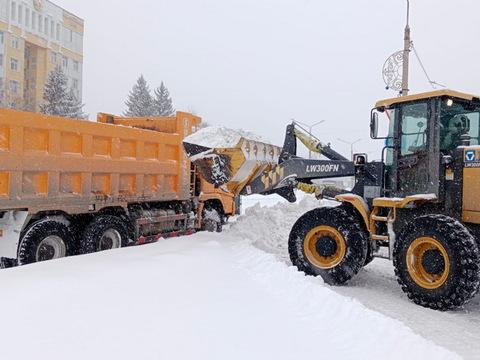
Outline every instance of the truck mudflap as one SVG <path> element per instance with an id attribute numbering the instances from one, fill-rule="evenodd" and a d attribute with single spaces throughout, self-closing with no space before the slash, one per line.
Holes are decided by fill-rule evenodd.
<path id="1" fill-rule="evenodd" d="M 29 215 L 28 211 L 6 211 L 0 219 L 0 258 L 16 259 L 17 257 L 18 246 L 20 241 L 20 236 Z"/>

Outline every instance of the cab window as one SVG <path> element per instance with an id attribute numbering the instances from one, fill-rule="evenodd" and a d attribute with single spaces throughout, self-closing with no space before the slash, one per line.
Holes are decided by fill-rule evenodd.
<path id="1" fill-rule="evenodd" d="M 462 137 L 469 137 L 471 145 L 480 145 L 480 109 L 473 106 L 467 103 L 448 101 L 444 101 L 442 104 L 440 124 L 441 122 L 440 139 L 440 147 L 443 152 L 449 152 L 461 145 Z"/>
<path id="2" fill-rule="evenodd" d="M 426 150 L 427 142 L 428 107 L 426 102 L 424 103 L 420 103 L 405 105 L 401 108 L 401 156 L 406 156 L 418 153 Z"/>

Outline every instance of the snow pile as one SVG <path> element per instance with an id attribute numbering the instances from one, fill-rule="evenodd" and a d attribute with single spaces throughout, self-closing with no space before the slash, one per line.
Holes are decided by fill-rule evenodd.
<path id="1" fill-rule="evenodd" d="M 292 204 L 290 203 L 279 203 L 273 206 L 263 206 L 259 203 L 245 210 L 245 215 L 240 216 L 234 224 L 227 230 L 229 234 L 240 237 L 247 240 L 256 247 L 267 252 L 275 255 L 283 261 L 289 262 L 288 245 L 288 240 L 289 234 L 294 224 L 302 215 L 311 210 L 323 206 L 331 206 L 337 203 L 329 201 L 320 201 L 311 196 L 305 196 L 300 202 Z"/>
<path id="2" fill-rule="evenodd" d="M 138 359 L 146 360 L 171 359 L 181 360 L 308 359 L 320 354 L 324 357 L 339 359 L 458 359 L 456 355 L 420 337 L 399 322 L 366 309 L 356 301 L 337 294 L 316 278 L 308 278 L 246 242 L 225 234 L 202 233 L 191 237 L 174 238 L 151 245 L 127 248 L 0 271 L 0 314 L 3 325 L 0 329 L 0 346 L 3 359 L 31 360 Z"/>
<path id="3" fill-rule="evenodd" d="M 201 129 L 184 139 L 184 142 L 210 148 L 234 148 L 240 141 L 242 137 L 253 141 L 264 142 L 266 141 L 256 134 L 242 130 L 235 130 L 217 126 L 212 126 Z"/>

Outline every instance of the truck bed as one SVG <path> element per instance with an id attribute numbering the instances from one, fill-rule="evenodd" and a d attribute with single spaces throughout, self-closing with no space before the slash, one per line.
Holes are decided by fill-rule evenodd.
<path id="1" fill-rule="evenodd" d="M 5 109 L 0 109 L 0 210 L 26 209 L 31 213 L 52 210 L 61 210 L 71 214 L 97 211 L 106 206 L 125 206 L 129 203 L 185 200 L 190 197 L 190 165 L 182 148 L 182 140 L 192 132 L 192 128 L 200 122 L 199 118 L 186 113 L 177 113 L 175 117 L 153 119 L 136 123 L 134 118 L 122 125 L 68 119 Z"/>

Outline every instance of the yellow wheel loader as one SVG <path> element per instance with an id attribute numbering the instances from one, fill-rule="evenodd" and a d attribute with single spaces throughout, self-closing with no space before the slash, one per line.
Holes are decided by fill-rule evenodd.
<path id="1" fill-rule="evenodd" d="M 184 144 L 187 152 L 203 171 L 207 181 L 244 195 L 277 193 L 292 202 L 296 200 L 293 190 L 298 189 L 338 201 L 338 207 L 321 207 L 305 214 L 293 226 L 288 240 L 290 257 L 293 264 L 307 274 L 322 277 L 327 284 L 339 285 L 347 282 L 377 256 L 393 260 L 396 276 L 402 289 L 412 301 L 422 306 L 440 310 L 449 310 L 465 304 L 475 296 L 480 286 L 480 255 L 479 251 L 480 225 L 480 99 L 475 96 L 448 90 L 442 90 L 379 101 L 372 110 L 370 123 L 371 137 L 384 142 L 381 160 L 369 162 L 365 154 L 356 154 L 352 160 L 345 158 L 310 135 L 296 123 L 288 125 L 284 147 L 278 148 L 264 144 L 248 144 L 248 140 L 242 139 L 235 149 L 219 149 L 199 148 L 191 144 Z M 351 191 L 315 184 L 315 179 L 355 176 L 355 185 Z M 324 156 L 326 160 L 309 160 L 296 156 L 297 140 Z M 389 132 L 383 138 L 377 134 L 381 116 Z"/>

